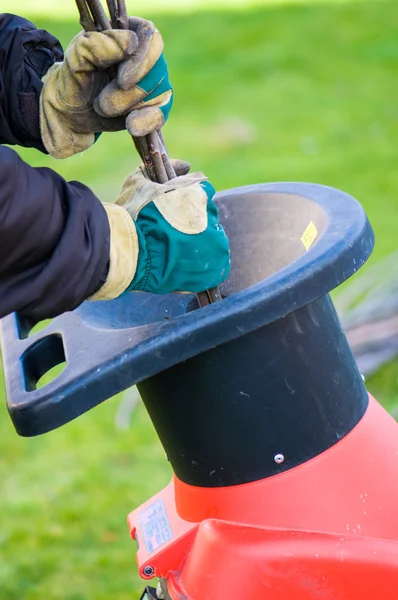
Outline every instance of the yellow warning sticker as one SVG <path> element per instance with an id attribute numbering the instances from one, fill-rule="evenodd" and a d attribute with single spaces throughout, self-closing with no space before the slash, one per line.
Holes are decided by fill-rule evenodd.
<path id="1" fill-rule="evenodd" d="M 302 237 L 301 236 L 301 240 L 307 251 L 310 249 L 318 236 L 318 231 L 316 225 L 311 221 L 305 231 Z"/>

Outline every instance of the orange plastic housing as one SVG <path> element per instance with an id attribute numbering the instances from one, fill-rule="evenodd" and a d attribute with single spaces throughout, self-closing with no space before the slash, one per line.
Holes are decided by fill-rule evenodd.
<path id="1" fill-rule="evenodd" d="M 355 429 L 331 449 L 301 466 L 274 477 L 254 483 L 228 488 L 197 488 L 187 485 L 175 478 L 170 485 L 127 517 L 131 533 L 139 546 L 137 557 L 141 576 L 145 579 L 160 577 L 167 580 L 169 592 L 173 599 L 212 600 L 219 598 L 284 600 L 398 600 L 398 425 L 372 397 L 368 411 Z"/>

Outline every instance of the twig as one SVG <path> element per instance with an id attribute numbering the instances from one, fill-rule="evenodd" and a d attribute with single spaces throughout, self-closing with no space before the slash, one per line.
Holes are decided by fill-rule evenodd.
<path id="1" fill-rule="evenodd" d="M 169 179 L 173 179 L 177 176 L 169 158 L 164 138 L 161 130 L 158 130 L 156 133 L 158 140 L 158 145 L 162 155 L 162 161 Z"/>
<path id="2" fill-rule="evenodd" d="M 111 29 L 111 25 L 107 18 L 104 10 L 99 0 L 75 0 L 81 17 L 80 22 L 86 31 L 105 30 Z M 143 138 L 133 139 L 136 149 L 144 163 L 148 176 L 151 180 L 156 181 L 156 176 L 154 168 L 151 162 L 151 158 L 149 153 L 148 144 L 146 144 L 146 151 L 143 145 Z M 112 20 L 118 19 L 118 15 L 114 12 L 124 8 L 119 0 L 117 7 L 115 5 L 115 0 L 107 0 L 110 15 Z"/>
<path id="3" fill-rule="evenodd" d="M 157 130 L 156 133 L 157 133 L 159 149 L 164 153 L 167 158 L 169 158 L 168 152 L 164 138 L 161 130 Z"/>
<path id="4" fill-rule="evenodd" d="M 118 23 L 118 9 L 116 0 L 107 0 L 107 4 L 111 20 L 111 24 L 113 29 L 117 29 L 119 28 Z"/>
<path id="5" fill-rule="evenodd" d="M 100 0 L 86 0 L 87 5 L 81 0 L 76 0 L 80 14 L 84 11 L 85 17 L 83 21 L 85 25 L 90 26 L 92 31 L 92 21 L 87 19 L 88 12 L 87 7 L 89 8 L 93 16 L 96 28 L 100 31 L 103 30 L 110 30 L 116 20 L 119 29 L 128 29 L 128 18 L 125 0 L 107 0 L 107 4 L 110 14 L 112 25 L 109 21 L 103 8 Z M 135 146 L 145 164 L 148 175 L 153 181 L 164 182 L 165 173 L 170 178 L 175 173 L 166 151 L 162 151 L 162 143 L 155 144 L 153 136 L 149 136 L 144 149 L 143 141 L 144 137 L 134 140 Z M 161 155 L 157 161 L 158 155 L 149 151 L 152 144 L 156 149 L 159 145 L 161 151 Z M 157 163 L 156 168 L 152 161 L 152 153 Z M 155 132 L 155 136 L 160 135 Z"/>
<path id="6" fill-rule="evenodd" d="M 150 148 L 152 143 L 154 147 L 159 147 L 161 154 L 161 160 L 157 160 L 156 166 L 154 162 L 154 168 L 155 172 L 158 176 L 154 181 L 162 183 L 177 176 L 170 161 L 165 145 L 164 139 L 161 130 L 147 136 L 147 143 Z M 117 24 L 119 29 L 128 29 L 129 27 L 128 15 L 125 0 L 117 0 Z M 166 175 L 169 178 L 164 181 L 163 180 Z M 156 161 L 158 156 L 153 156 Z M 158 138 L 156 143 L 154 138 Z M 112 15 L 111 8 L 110 9 L 111 16 Z M 116 0 L 110 0 L 113 2 Z"/>
<path id="7" fill-rule="evenodd" d="M 157 177 L 151 157 L 147 137 L 133 138 L 134 143 L 139 152 L 144 163 L 145 168 L 147 172 L 149 179 L 153 181 L 157 181 Z"/>
<path id="8" fill-rule="evenodd" d="M 219 289 L 220 288 L 213 288 L 206 291 L 209 296 L 210 300 L 212 304 L 218 302 L 222 300 L 223 298 Z"/>
<path id="9" fill-rule="evenodd" d="M 165 172 L 169 174 L 169 179 L 176 177 L 176 174 L 170 160 L 166 150 L 162 142 L 162 138 L 160 136 L 160 132 L 155 131 L 154 134 L 158 141 L 158 145 L 162 155 L 162 166 L 164 166 L 166 170 L 167 171 Z"/>
<path id="10" fill-rule="evenodd" d="M 129 27 L 128 16 L 125 0 L 117 0 L 117 20 L 118 28 L 121 29 L 128 29 Z"/>
<path id="11" fill-rule="evenodd" d="M 173 167 L 169 158 L 168 153 L 163 135 L 160 129 L 157 133 L 158 133 L 158 141 L 159 147 L 161 154 L 162 160 L 167 174 L 168 180 L 174 179 L 177 175 Z"/>
<path id="12" fill-rule="evenodd" d="M 109 0 L 108 5 L 112 21 L 115 19 L 116 23 L 116 28 L 124 30 L 128 29 L 129 27 L 128 15 L 125 0 Z M 134 141 L 135 146 L 139 154 L 144 161 L 147 172 L 151 180 L 159 182 L 161 181 L 157 176 L 157 170 L 152 160 L 152 156 L 149 150 L 151 142 L 149 136 L 144 147 L 143 141 L 144 137 Z M 92 1 L 94 0 L 87 0 Z"/>
<path id="13" fill-rule="evenodd" d="M 111 25 L 101 4 L 100 0 L 87 0 L 87 3 L 91 11 L 94 18 L 95 23 L 99 31 L 105 31 L 111 29 Z"/>
<path id="14" fill-rule="evenodd" d="M 163 150 L 162 152 L 161 150 L 161 156 L 164 167 L 165 168 L 168 180 L 171 180 L 177 177 L 177 175 L 168 157 Z"/>
<path id="15" fill-rule="evenodd" d="M 86 4 L 85 0 L 75 0 L 79 11 L 80 17 L 80 24 L 85 31 L 96 31 L 96 27 L 89 10 Z"/>
<path id="16" fill-rule="evenodd" d="M 209 298 L 207 292 L 201 292 L 196 294 L 197 300 L 200 308 L 203 308 L 210 305 L 211 303 Z"/>
<path id="17" fill-rule="evenodd" d="M 161 130 L 158 130 L 158 136 L 161 142 L 163 149 L 168 156 L 168 154 L 167 148 L 163 134 Z"/>
<path id="18" fill-rule="evenodd" d="M 155 170 L 156 174 L 157 182 L 162 184 L 168 182 L 169 180 L 163 160 L 162 155 L 159 150 L 158 142 L 159 138 L 156 131 L 155 131 L 147 136 L 148 146 L 149 144 L 149 150 Z"/>
<path id="19" fill-rule="evenodd" d="M 221 301 L 223 299 L 219 288 L 213 288 L 203 292 L 196 294 L 199 305 L 202 308 L 211 304 Z"/>

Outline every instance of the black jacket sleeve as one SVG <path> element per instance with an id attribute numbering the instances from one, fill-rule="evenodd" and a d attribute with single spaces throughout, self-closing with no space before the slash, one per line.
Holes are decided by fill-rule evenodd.
<path id="1" fill-rule="evenodd" d="M 110 234 L 106 213 L 101 203 L 87 187 L 76 182 L 68 183 L 53 171 L 45 168 L 33 168 L 23 162 L 13 149 L 0 146 L 0 318 L 16 310 L 37 320 L 54 317 L 66 311 L 74 309 L 99 288 L 106 279 L 109 258 Z"/>
<path id="2" fill-rule="evenodd" d="M 68 183 L 50 169 L 35 169 L 25 164 L 12 149 L 0 145 L 0 318 L 14 311 L 19 311 L 36 320 L 53 317 L 77 306 L 98 289 L 106 279 L 109 257 L 110 234 L 107 217 L 101 203 L 87 187 L 75 182 Z M 41 79 L 54 62 L 62 59 L 62 49 L 57 40 L 45 31 L 39 31 L 27 20 L 11 15 L 0 14 L 0 143 L 13 144 L 35 148 L 44 151 L 41 141 L 39 125 L 39 98 L 42 87 Z"/>
<path id="3" fill-rule="evenodd" d="M 0 143 L 7 144 L 33 147 L 45 152 L 41 139 L 39 121 L 39 99 L 42 87 L 42 78 L 53 64 L 63 59 L 63 50 L 57 39 L 45 31 L 36 29 L 34 25 L 25 19 L 14 15 L 6 14 L 0 14 Z"/>

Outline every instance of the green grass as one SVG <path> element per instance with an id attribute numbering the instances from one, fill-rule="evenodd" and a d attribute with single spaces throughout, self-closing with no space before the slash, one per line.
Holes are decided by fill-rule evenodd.
<path id="1" fill-rule="evenodd" d="M 398 155 L 398 38 L 396 33 L 398 2 L 366 3 L 265 7 L 239 12 L 199 12 L 195 14 L 159 14 L 156 22 L 164 34 L 176 95 L 174 115 L 164 132 L 172 155 L 191 160 L 194 168 L 206 171 L 219 189 L 258 182 L 288 180 L 320 182 L 341 188 L 358 198 L 366 208 L 378 236 L 374 261 L 394 250 L 398 223 L 398 177 L 396 171 Z M 35 440 L 18 439 L 3 407 L 0 421 L 1 455 L 0 600 L 84 600 L 130 600 L 142 586 L 135 574 L 134 545 L 129 539 L 124 515 L 167 482 L 170 473 L 161 448 L 143 409 L 137 411 L 131 431 L 116 431 L 113 422 L 118 400 L 112 400 L 61 430 Z M 28 150 L 21 153 L 31 164 L 51 166 L 70 179 L 78 179 L 90 185 L 103 200 L 114 200 L 125 176 L 138 162 L 126 133 L 112 136 L 104 136 L 93 150 L 61 163 Z M 368 385 L 392 410 L 398 401 L 397 370 L 392 364 Z M 53 22 L 40 17 L 35 22 L 57 34 L 65 44 L 79 29 L 69 9 Z M 20 2 L 9 3 L 9 9 L 19 13 Z"/>

